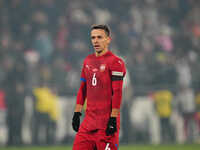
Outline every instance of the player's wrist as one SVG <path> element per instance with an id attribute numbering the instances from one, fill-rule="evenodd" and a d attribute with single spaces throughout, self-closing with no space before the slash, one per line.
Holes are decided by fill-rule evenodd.
<path id="1" fill-rule="evenodd" d="M 116 108 L 113 108 L 111 113 L 111 117 L 118 117 L 119 113 L 120 110 Z"/>
<path id="2" fill-rule="evenodd" d="M 76 106 L 74 112 L 81 112 L 83 107 L 84 106 L 80 104 L 76 104 Z"/>
<path id="3" fill-rule="evenodd" d="M 111 114 L 110 118 L 111 117 L 113 117 L 117 118 L 118 116 L 118 114 Z"/>

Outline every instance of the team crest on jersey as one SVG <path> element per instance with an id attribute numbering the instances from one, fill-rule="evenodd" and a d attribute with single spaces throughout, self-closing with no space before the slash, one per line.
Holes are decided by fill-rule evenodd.
<path id="1" fill-rule="evenodd" d="M 106 67 L 106 65 L 105 64 L 101 64 L 100 67 L 100 72 L 104 72 Z"/>

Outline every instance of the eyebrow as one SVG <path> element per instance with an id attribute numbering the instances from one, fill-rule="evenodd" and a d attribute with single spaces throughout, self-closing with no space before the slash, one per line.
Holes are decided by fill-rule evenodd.
<path id="1" fill-rule="evenodd" d="M 99 37 L 97 38 L 104 37 L 102 35 L 99 35 L 95 36 L 91 36 L 91 38 L 92 38 Z"/>

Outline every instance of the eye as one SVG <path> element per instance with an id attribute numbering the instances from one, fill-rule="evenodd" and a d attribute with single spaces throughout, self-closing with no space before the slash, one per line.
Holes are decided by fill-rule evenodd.
<path id="1" fill-rule="evenodd" d="M 95 36 L 91 36 L 91 39 L 95 39 Z"/>
<path id="2" fill-rule="evenodd" d="M 97 36 L 98 39 L 102 39 L 102 36 Z"/>

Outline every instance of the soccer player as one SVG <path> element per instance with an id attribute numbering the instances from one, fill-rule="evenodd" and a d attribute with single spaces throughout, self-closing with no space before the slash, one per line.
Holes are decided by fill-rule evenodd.
<path id="1" fill-rule="evenodd" d="M 109 45 L 111 41 L 110 32 L 108 26 L 104 25 L 95 25 L 91 27 L 91 40 L 95 53 L 87 56 L 84 61 L 82 69 L 81 78 L 80 77 L 81 83 L 80 88 L 77 95 L 77 100 L 74 113 L 72 120 L 72 126 L 75 131 L 78 132 L 75 137 L 73 146 L 73 150 L 117 150 L 119 145 L 120 112 L 120 107 L 122 96 L 122 91 L 123 79 L 126 73 L 126 69 L 123 60 L 114 54 L 109 50 Z M 85 116 L 83 121 L 80 126 L 80 119 L 82 108 L 87 97 L 87 106 Z"/>

